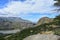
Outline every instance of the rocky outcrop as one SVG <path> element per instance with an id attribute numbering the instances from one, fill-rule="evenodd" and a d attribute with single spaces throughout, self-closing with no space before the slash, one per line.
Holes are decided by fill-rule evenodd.
<path id="1" fill-rule="evenodd" d="M 51 35 L 50 33 L 49 35 L 43 34 L 35 34 L 37 35 L 32 35 L 28 37 L 24 38 L 24 40 L 58 40 L 59 36 L 55 35 Z"/>
<path id="2" fill-rule="evenodd" d="M 36 26 L 46 23 L 49 23 L 53 21 L 53 19 L 51 18 L 45 17 L 41 17 L 43 18 L 40 18 Z"/>

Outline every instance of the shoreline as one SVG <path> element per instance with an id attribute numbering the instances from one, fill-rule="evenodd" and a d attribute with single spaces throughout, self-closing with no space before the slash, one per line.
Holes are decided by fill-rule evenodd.
<path id="1" fill-rule="evenodd" d="M 17 29 L 13 30 L 0 30 L 0 34 L 10 34 L 20 32 L 20 29 Z"/>

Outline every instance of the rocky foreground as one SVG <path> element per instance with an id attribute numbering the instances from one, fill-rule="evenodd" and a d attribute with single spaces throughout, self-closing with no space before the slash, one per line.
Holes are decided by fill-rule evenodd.
<path id="1" fill-rule="evenodd" d="M 32 35 L 25 38 L 23 40 L 60 40 L 59 37 L 60 39 L 60 36 L 55 35 L 51 34 L 46 35 L 48 34 L 35 34 L 37 35 Z"/>

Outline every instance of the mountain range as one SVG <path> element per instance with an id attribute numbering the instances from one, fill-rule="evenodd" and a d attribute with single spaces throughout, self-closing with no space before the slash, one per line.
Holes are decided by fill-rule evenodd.
<path id="1" fill-rule="evenodd" d="M 31 27 L 33 27 L 46 23 L 52 22 L 53 20 L 53 18 L 43 17 L 39 19 L 37 23 L 34 23 L 30 21 L 22 19 L 23 18 L 17 17 L 0 17 L 0 30 L 6 30 L 19 29 L 23 29 Z"/>
<path id="2" fill-rule="evenodd" d="M 7 30 L 18 29 L 22 29 L 30 27 L 34 27 L 35 23 L 31 22 L 32 21 L 25 20 L 19 17 L 0 17 L 0 30 Z"/>

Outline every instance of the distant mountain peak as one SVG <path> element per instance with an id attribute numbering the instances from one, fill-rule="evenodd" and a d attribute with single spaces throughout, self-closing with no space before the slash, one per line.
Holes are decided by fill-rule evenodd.
<path id="1" fill-rule="evenodd" d="M 37 23 L 37 25 L 40 25 L 46 23 L 52 22 L 54 20 L 52 18 L 44 17 L 42 17 L 42 19 L 41 17 Z"/>

